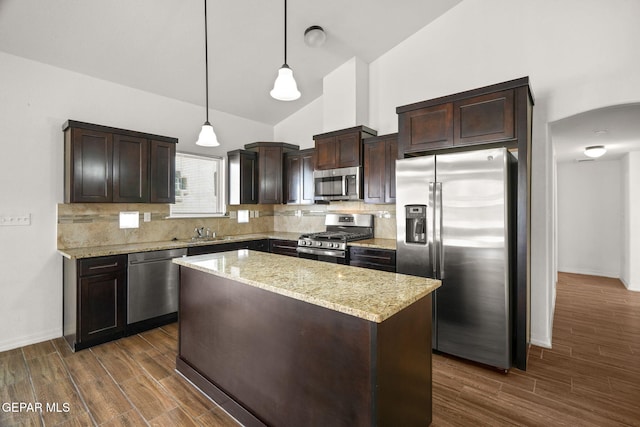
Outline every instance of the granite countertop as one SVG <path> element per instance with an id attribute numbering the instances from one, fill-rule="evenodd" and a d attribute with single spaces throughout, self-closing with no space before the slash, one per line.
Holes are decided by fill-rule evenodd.
<path id="1" fill-rule="evenodd" d="M 383 249 L 396 250 L 396 240 L 394 239 L 373 238 L 371 239 L 362 240 L 350 242 L 348 244 L 349 246 L 368 247 L 372 248 Z"/>
<path id="2" fill-rule="evenodd" d="M 263 233 L 225 236 L 214 239 L 202 239 L 196 240 L 188 239 L 124 244 L 87 247 L 58 249 L 58 252 L 65 257 L 71 259 L 76 259 L 115 255 L 171 249 L 182 248 L 186 248 L 196 246 L 203 246 L 246 241 L 270 238 L 272 239 L 293 240 L 297 241 L 300 233 L 282 232 L 271 232 L 269 233 Z"/>
<path id="3" fill-rule="evenodd" d="M 134 253 L 199 246 L 211 245 L 262 239 L 276 239 L 297 241 L 301 233 L 289 232 L 271 232 L 265 233 L 226 236 L 215 239 L 203 239 L 194 241 L 190 239 L 149 242 L 74 248 L 70 248 L 58 249 L 58 252 L 65 257 L 71 259 L 77 259 Z M 392 239 L 368 239 L 354 242 L 349 242 L 349 245 L 396 250 L 396 241 Z"/>
<path id="4" fill-rule="evenodd" d="M 330 263 L 247 250 L 241 250 L 178 258 L 172 261 L 182 266 L 191 268 L 253 286 L 313 304 L 374 322 L 381 322 L 437 289 L 441 285 L 438 280 Z"/>

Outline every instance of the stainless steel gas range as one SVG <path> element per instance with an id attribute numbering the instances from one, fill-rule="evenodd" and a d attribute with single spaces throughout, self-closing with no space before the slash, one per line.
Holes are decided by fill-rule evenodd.
<path id="1" fill-rule="evenodd" d="M 322 232 L 307 234 L 303 234 L 299 237 L 297 249 L 298 257 L 342 264 L 349 264 L 349 251 L 347 246 L 347 242 L 373 238 L 374 234 L 373 227 L 373 215 L 369 214 L 339 214 L 331 213 L 326 215 L 325 224 L 326 230 Z"/>

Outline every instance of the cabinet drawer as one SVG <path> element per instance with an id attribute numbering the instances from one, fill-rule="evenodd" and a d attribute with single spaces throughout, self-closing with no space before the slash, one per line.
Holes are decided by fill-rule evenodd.
<path id="1" fill-rule="evenodd" d="M 379 270 L 395 272 L 396 270 L 396 252 L 393 250 L 379 249 L 356 247 L 350 247 L 350 265 L 355 266 L 369 268 Z"/>
<path id="2" fill-rule="evenodd" d="M 127 261 L 127 255 L 117 255 L 115 256 L 110 256 L 90 258 L 82 259 L 78 261 L 79 276 L 83 276 L 96 275 L 114 272 L 122 269 L 126 269 Z"/>
<path id="3" fill-rule="evenodd" d="M 288 256 L 297 257 L 297 250 L 296 252 L 297 245 L 297 241 L 281 240 L 274 239 L 270 241 L 270 252 L 276 254 L 286 255 Z"/>

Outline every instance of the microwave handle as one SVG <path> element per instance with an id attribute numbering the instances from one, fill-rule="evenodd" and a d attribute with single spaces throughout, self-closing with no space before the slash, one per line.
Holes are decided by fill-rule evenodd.
<path id="1" fill-rule="evenodd" d="M 348 194 L 348 180 L 347 176 L 343 176 L 342 179 L 342 196 L 347 196 Z"/>

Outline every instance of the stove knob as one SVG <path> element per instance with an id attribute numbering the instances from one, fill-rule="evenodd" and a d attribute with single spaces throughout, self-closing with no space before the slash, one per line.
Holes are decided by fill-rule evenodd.
<path id="1" fill-rule="evenodd" d="M 306 241 L 299 241 L 299 245 L 301 246 L 305 246 L 306 245 Z"/>
<path id="2" fill-rule="evenodd" d="M 322 246 L 322 242 L 318 242 L 320 241 L 316 242 L 316 246 Z"/>

